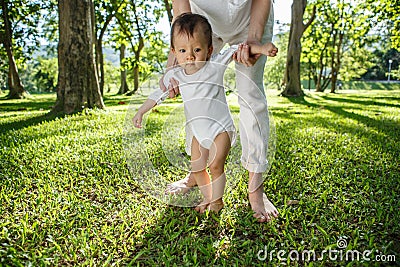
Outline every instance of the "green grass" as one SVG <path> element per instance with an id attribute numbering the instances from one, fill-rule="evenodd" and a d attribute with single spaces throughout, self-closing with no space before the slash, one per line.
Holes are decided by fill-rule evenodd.
<path id="1" fill-rule="evenodd" d="M 383 81 L 342 81 L 342 89 L 345 90 L 400 90 L 400 82 L 398 81 L 389 81 L 391 82 Z M 311 81 L 310 85 L 309 84 L 308 80 L 303 80 L 302 82 L 302 86 L 304 90 L 308 90 L 309 86 L 312 88 L 310 89 L 315 89 L 315 86 L 314 81 Z M 328 92 L 331 90 L 331 85 L 329 84 L 325 91 Z M 342 91 L 338 88 L 335 89 L 339 92 Z"/>
<path id="2" fill-rule="evenodd" d="M 77 265 L 104 266 L 114 265 L 151 266 L 262 266 L 266 265 L 349 266 L 382 266 L 382 262 L 373 261 L 377 255 L 394 255 L 397 262 L 386 262 L 387 266 L 400 265 L 400 184 L 400 90 L 352 91 L 341 91 L 337 94 L 309 93 L 303 98 L 289 99 L 277 96 L 277 91 L 268 91 L 268 101 L 276 123 L 277 145 L 275 159 L 265 184 L 266 191 L 279 210 L 281 217 L 267 224 L 256 223 L 248 204 L 246 173 L 239 164 L 228 164 L 230 175 L 227 180 L 235 181 L 236 187 L 224 195 L 225 207 L 218 215 L 210 214 L 199 215 L 191 208 L 168 206 L 148 195 L 129 171 L 123 143 L 129 98 L 109 95 L 106 99 L 107 110 L 89 110 L 71 116 L 55 117 L 45 116 L 55 101 L 55 95 L 36 95 L 24 100 L 7 100 L 0 96 L 0 265 L 21 266 L 73 266 Z M 171 101 L 149 115 L 143 150 L 149 152 L 151 162 L 165 175 L 184 175 L 184 171 L 174 170 L 163 153 L 160 137 L 163 125 L 177 102 Z M 331 260 L 326 254 L 324 260 L 309 261 L 279 260 L 277 254 L 279 250 L 284 250 L 286 259 L 291 250 L 299 251 L 314 250 L 319 258 L 323 250 L 336 249 L 339 238 L 346 239 L 348 249 L 362 251 L 372 250 L 371 261 L 349 261 Z M 267 260 L 260 260 L 256 254 L 268 250 Z M 136 96 L 131 100 L 135 106 L 145 98 Z M 236 153 L 229 156 L 234 162 Z"/>

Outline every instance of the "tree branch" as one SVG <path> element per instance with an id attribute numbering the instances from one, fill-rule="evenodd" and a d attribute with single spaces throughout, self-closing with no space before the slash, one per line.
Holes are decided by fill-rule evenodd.
<path id="1" fill-rule="evenodd" d="M 314 20 L 316 15 L 316 5 L 314 5 L 313 8 L 312 14 L 310 19 L 308 21 L 304 26 L 303 30 L 305 31 L 311 24 Z"/>

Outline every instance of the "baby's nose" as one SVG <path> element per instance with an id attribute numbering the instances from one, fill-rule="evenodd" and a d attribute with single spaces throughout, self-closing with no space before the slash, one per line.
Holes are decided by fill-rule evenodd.
<path id="1" fill-rule="evenodd" d="M 194 54 L 190 52 L 187 54 L 187 60 L 194 60 Z"/>

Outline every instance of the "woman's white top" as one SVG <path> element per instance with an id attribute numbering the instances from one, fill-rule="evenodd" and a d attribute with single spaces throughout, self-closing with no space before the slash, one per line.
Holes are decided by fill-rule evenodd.
<path id="1" fill-rule="evenodd" d="M 193 135 L 197 139 L 202 147 L 209 149 L 214 141 L 215 137 L 222 132 L 228 132 L 232 133 L 231 142 L 233 144 L 236 138 L 236 131 L 226 99 L 223 83 L 223 76 L 228 64 L 232 59 L 232 55 L 236 50 L 237 46 L 228 49 L 222 53 L 212 56 L 199 71 L 193 74 L 189 75 L 185 73 L 184 69 L 178 66 L 171 69 L 164 76 L 164 84 L 169 84 L 169 81 L 172 77 L 178 81 L 181 96 L 183 100 L 186 119 L 186 152 L 190 155 L 190 151 Z M 148 97 L 159 104 L 169 95 L 158 89 Z"/>
<path id="2" fill-rule="evenodd" d="M 217 36 L 222 38 L 225 42 L 229 39 L 246 31 L 250 23 L 250 17 L 252 1 L 253 0 L 190 0 L 191 9 L 193 13 L 201 14 L 207 18 L 212 26 L 213 33 Z"/>

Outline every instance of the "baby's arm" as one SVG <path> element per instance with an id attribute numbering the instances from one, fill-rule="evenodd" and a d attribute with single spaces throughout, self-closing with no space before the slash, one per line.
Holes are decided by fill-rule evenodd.
<path id="1" fill-rule="evenodd" d="M 143 115 L 150 110 L 155 106 L 156 106 L 157 102 L 151 99 L 147 99 L 139 108 L 133 119 L 132 118 L 135 127 L 137 128 L 141 128 L 143 126 L 141 125 L 142 121 Z"/>
<path id="2" fill-rule="evenodd" d="M 272 42 L 268 42 L 262 45 L 256 44 L 249 44 L 250 54 L 263 54 L 267 56 L 274 57 L 278 53 L 278 49 Z"/>

